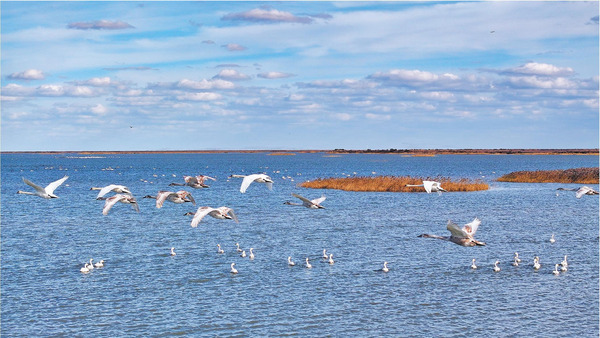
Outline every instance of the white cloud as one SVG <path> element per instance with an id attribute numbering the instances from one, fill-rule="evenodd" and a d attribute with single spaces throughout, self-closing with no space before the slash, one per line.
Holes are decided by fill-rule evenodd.
<path id="1" fill-rule="evenodd" d="M 271 71 L 273 72 L 269 72 L 259 73 L 257 76 L 261 78 L 268 79 L 278 79 L 287 78 L 295 76 L 294 74 L 281 72 L 277 72 Z"/>
<path id="2" fill-rule="evenodd" d="M 235 13 L 230 13 L 222 17 L 222 20 L 234 20 L 256 22 L 264 22 L 271 23 L 282 22 L 303 23 L 305 24 L 313 22 L 312 18 L 304 16 L 296 16 L 289 12 L 281 11 L 274 9 L 262 9 L 258 8 L 247 11 Z"/>
<path id="3" fill-rule="evenodd" d="M 108 111 L 106 107 L 101 104 L 98 104 L 90 108 L 90 111 L 95 114 L 98 115 L 105 115 L 107 112 Z"/>
<path id="4" fill-rule="evenodd" d="M 222 95 L 221 95 L 217 93 L 205 92 L 201 92 L 199 93 L 186 93 L 182 95 L 177 96 L 177 99 L 183 101 L 187 100 L 192 101 L 208 101 L 217 100 L 222 98 Z"/>
<path id="5" fill-rule="evenodd" d="M 67 24 L 67 28 L 71 29 L 88 30 L 90 29 L 95 30 L 114 30 L 134 28 L 133 26 L 125 22 L 121 21 L 99 20 L 100 21 L 82 22 L 75 22 Z"/>
<path id="6" fill-rule="evenodd" d="M 517 87 L 528 88 L 551 89 L 573 89 L 577 87 L 576 83 L 570 80 L 563 77 L 553 78 L 542 78 L 535 76 L 528 76 L 526 77 L 510 77 L 508 80 L 510 84 Z"/>
<path id="7" fill-rule="evenodd" d="M 228 43 L 230 44 L 222 45 L 222 47 L 227 49 L 229 51 L 243 51 L 247 49 L 247 47 L 234 43 Z"/>
<path id="8" fill-rule="evenodd" d="M 510 69 L 509 72 L 517 74 L 533 75 L 546 76 L 563 76 L 570 75 L 574 73 L 573 69 L 569 67 L 558 67 L 550 64 L 533 62 L 529 62 L 524 65 Z"/>
<path id="9" fill-rule="evenodd" d="M 223 69 L 215 76 L 212 78 L 217 78 L 219 79 L 235 81 L 246 80 L 250 79 L 250 76 L 247 75 L 239 72 L 237 70 L 231 69 Z"/>
<path id="10" fill-rule="evenodd" d="M 9 79 L 20 80 L 42 80 L 45 78 L 45 74 L 40 70 L 34 69 L 29 69 L 22 72 L 14 73 L 8 76 Z"/>
<path id="11" fill-rule="evenodd" d="M 199 90 L 214 89 L 231 89 L 235 87 L 234 83 L 225 80 L 219 79 L 208 80 L 204 79 L 200 81 L 195 81 L 187 79 L 182 79 L 176 83 L 176 87 L 179 88 Z"/>

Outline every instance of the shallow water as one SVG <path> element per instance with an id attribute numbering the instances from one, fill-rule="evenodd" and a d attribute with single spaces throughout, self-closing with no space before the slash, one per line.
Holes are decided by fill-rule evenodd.
<path id="1" fill-rule="evenodd" d="M 312 336 L 361 334 L 368 336 L 598 336 L 599 235 L 599 196 L 574 197 L 574 192 L 557 192 L 555 188 L 580 185 L 500 183 L 493 180 L 507 172 L 599 166 L 597 156 L 523 156 L 451 155 L 431 157 L 356 154 L 330 158 L 320 153 L 291 156 L 271 156 L 260 154 L 177 154 L 81 156 L 2 154 L 1 194 L 1 336 L 99 335 L 104 336 L 168 336 L 179 335 L 238 336 L 293 335 Z M 297 188 L 299 182 L 320 177 L 352 175 L 396 175 L 484 178 L 490 185 L 490 191 L 436 194 L 416 193 L 365 193 Z M 167 185 L 189 175 L 205 174 L 218 179 L 208 189 L 190 190 L 197 202 L 197 207 L 166 202 L 162 209 L 156 209 L 153 201 L 140 197 L 162 190 L 177 190 Z M 443 241 L 416 237 L 423 232 L 447 236 L 446 225 L 448 218 L 461 225 L 476 217 L 483 221 L 475 237 L 489 245 L 467 248 Z M 88 188 L 113 184 L 126 184 L 138 199 L 141 213 L 124 204 L 116 204 L 105 217 L 101 213 L 104 202 L 95 200 L 96 192 Z M 197 229 L 189 226 L 191 218 L 182 214 L 204 205 L 233 207 L 241 223 L 205 217 Z M 61 198 L 50 200 L 15 194 L 16 190 L 32 190 L 21 181 L 22 176 L 43 186 L 68 174 L 70 178 L 54 192 Z M 230 174 L 247 174 L 267 172 L 275 181 L 273 192 L 254 182 L 245 194 L 239 193 L 240 179 L 227 179 Z M 324 209 L 316 210 L 282 204 L 287 200 L 294 201 L 292 191 L 312 199 L 325 194 Z M 105 260 L 105 267 L 84 275 L 78 271 L 88 259 Z M 568 254 L 569 271 L 555 277 L 550 271 Z M 240 258 L 234 248 L 237 241 L 246 251 L 253 246 L 256 259 Z M 329 265 L 320 258 L 323 248 L 334 254 L 335 264 Z M 542 268 L 534 273 L 531 259 L 540 255 Z M 524 262 L 518 267 L 510 266 L 516 250 Z M 500 260 L 501 272 L 492 272 L 493 261 Z M 304 268 L 304 257 L 310 257 L 313 269 Z M 376 272 L 388 260 L 390 272 Z M 236 262 L 237 276 L 229 273 L 231 263 Z M 477 271 L 470 270 L 471 259 L 476 257 Z M 216 254 L 218 242 L 227 253 Z M 288 255 L 298 264 L 288 267 Z M 170 247 L 175 247 L 177 256 L 169 256 Z M 553 232 L 557 242 L 548 242 Z"/>

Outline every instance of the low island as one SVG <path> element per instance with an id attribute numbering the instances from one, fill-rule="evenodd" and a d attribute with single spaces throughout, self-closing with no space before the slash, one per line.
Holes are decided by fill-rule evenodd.
<path id="1" fill-rule="evenodd" d="M 489 185 L 481 180 L 474 180 L 464 179 L 452 180 L 448 178 L 428 178 L 404 176 L 400 177 L 396 176 L 376 176 L 372 177 L 358 176 L 356 177 L 328 178 L 323 178 L 305 182 L 300 184 L 301 187 L 317 189 L 333 189 L 349 191 L 372 192 L 426 192 L 422 186 L 406 186 L 409 185 L 421 185 L 425 179 L 440 182 L 442 188 L 449 192 L 459 192 L 489 190 Z"/>

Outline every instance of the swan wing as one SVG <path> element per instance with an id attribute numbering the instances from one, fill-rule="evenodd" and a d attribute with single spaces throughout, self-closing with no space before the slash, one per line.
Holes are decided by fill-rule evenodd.
<path id="1" fill-rule="evenodd" d="M 586 194 L 590 191 L 592 191 L 592 189 L 586 186 L 584 186 L 580 188 L 576 191 L 576 196 L 577 198 L 581 198 L 582 196 Z"/>
<path id="2" fill-rule="evenodd" d="M 478 228 L 481 223 L 481 221 L 476 217 L 473 221 L 464 225 L 462 229 L 465 232 L 469 234 L 472 236 L 475 234 L 478 229 Z"/>
<path id="3" fill-rule="evenodd" d="M 240 190 L 241 193 L 245 193 L 250 184 L 257 178 L 261 176 L 257 174 L 253 174 L 244 177 L 241 185 Z"/>
<path id="4" fill-rule="evenodd" d="M 103 215 L 107 215 L 109 210 L 119 201 L 125 197 L 121 195 L 116 195 L 111 197 L 110 197 L 105 200 L 105 204 L 102 213 Z"/>
<path id="5" fill-rule="evenodd" d="M 227 214 L 229 214 L 233 219 L 236 223 L 239 223 L 239 221 L 237 217 L 234 212 L 234 210 L 230 208 L 226 208 L 229 210 L 227 210 Z"/>
<path id="6" fill-rule="evenodd" d="M 319 205 L 327 198 L 324 196 L 321 197 L 313 200 L 311 202 L 316 205 Z"/>
<path id="7" fill-rule="evenodd" d="M 199 175 L 199 180 L 200 182 L 204 182 L 206 179 L 210 179 L 211 180 L 216 181 L 216 179 L 208 176 L 202 175 L 200 177 Z"/>
<path id="8" fill-rule="evenodd" d="M 269 190 L 272 190 L 273 188 L 273 182 L 266 182 L 266 185 Z"/>
<path id="9" fill-rule="evenodd" d="M 159 191 L 156 197 L 156 206 L 157 208 L 161 208 L 162 207 L 164 202 L 166 201 L 168 197 L 174 194 L 176 195 L 177 194 L 169 191 Z"/>
<path id="10" fill-rule="evenodd" d="M 187 196 L 189 199 L 193 204 L 194 205 L 196 205 L 196 203 L 192 195 L 190 194 L 192 193 L 184 192 L 186 193 L 185 196 Z"/>
<path id="11" fill-rule="evenodd" d="M 465 238 L 469 237 L 469 234 L 468 234 L 456 224 L 449 220 L 447 225 L 447 229 L 451 232 L 452 236 L 461 238 Z"/>
<path id="12" fill-rule="evenodd" d="M 45 194 L 46 194 L 46 190 L 43 188 L 26 179 L 23 177 L 22 179 L 24 183 L 25 183 L 35 189 L 38 193 Z"/>
<path id="13" fill-rule="evenodd" d="M 129 196 L 128 198 L 131 204 L 135 211 L 139 213 L 140 211 L 139 206 L 136 199 L 132 196 Z"/>
<path id="14" fill-rule="evenodd" d="M 119 186 L 112 184 L 102 188 L 99 193 L 98 192 L 97 198 L 103 197 L 106 194 L 111 191 L 115 188 Z"/>
<path id="15" fill-rule="evenodd" d="M 49 194 L 53 194 L 54 190 L 59 186 L 65 182 L 68 178 L 68 176 L 64 176 L 64 177 L 60 179 L 49 184 L 48 185 L 45 189 L 45 192 Z"/>
<path id="16" fill-rule="evenodd" d="M 194 216 L 191 223 L 191 227 L 197 227 L 199 223 L 206 215 L 215 210 L 216 209 L 206 206 L 202 206 L 197 209 L 197 211 Z"/>
<path id="17" fill-rule="evenodd" d="M 310 205 L 314 204 L 314 202 L 300 195 L 293 193 L 292 192 L 292 196 L 293 196 L 301 200 L 305 203 L 308 203 Z"/>
<path id="18" fill-rule="evenodd" d="M 436 182 L 432 181 L 423 181 L 423 185 L 427 193 L 431 193 L 433 187 Z"/>

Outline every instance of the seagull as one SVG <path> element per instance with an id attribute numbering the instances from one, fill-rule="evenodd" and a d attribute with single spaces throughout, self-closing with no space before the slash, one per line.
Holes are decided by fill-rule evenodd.
<path id="1" fill-rule="evenodd" d="M 475 263 L 475 258 L 472 259 L 471 269 L 477 269 L 477 267 Z"/>
<path id="2" fill-rule="evenodd" d="M 267 186 L 269 190 L 272 190 L 273 182 L 273 181 L 268 175 L 264 174 L 252 174 L 250 175 L 232 175 L 228 177 L 233 178 L 231 177 L 239 178 L 243 178 L 242 185 L 241 183 L 240 191 L 241 193 L 245 193 L 247 189 L 252 182 L 262 183 L 266 183 Z"/>
<path id="3" fill-rule="evenodd" d="M 411 185 L 407 184 L 406 186 L 409 187 L 414 187 L 423 186 L 425 189 L 427 193 L 436 192 L 441 195 L 442 191 L 446 192 L 448 191 L 442 188 L 440 183 L 435 181 L 429 181 L 425 180 L 424 179 L 423 184 L 417 185 Z"/>
<path id="4" fill-rule="evenodd" d="M 197 227 L 200 221 L 207 215 L 209 215 L 217 219 L 233 219 L 236 223 L 240 223 L 234 213 L 233 209 L 223 206 L 218 208 L 214 208 L 206 206 L 203 206 L 198 208 L 195 214 L 191 212 L 184 214 L 185 216 L 192 215 L 194 216 L 191 223 L 191 227 Z"/>
<path id="5" fill-rule="evenodd" d="M 192 195 L 188 192 L 182 190 L 177 192 L 165 191 L 159 191 L 157 196 L 146 195 L 142 198 L 149 198 L 156 199 L 156 207 L 161 208 L 166 200 L 179 204 L 187 202 L 192 202 L 195 206 L 195 201 Z"/>
<path id="6" fill-rule="evenodd" d="M 209 179 L 215 181 L 216 181 L 216 179 L 208 176 L 203 175 L 199 175 L 197 176 L 183 176 L 185 183 L 172 183 L 168 185 L 171 186 L 189 186 L 196 189 L 203 188 L 207 188 L 210 187 L 203 182 L 207 179 Z"/>
<path id="7" fill-rule="evenodd" d="M 236 263 L 231 263 L 231 271 L 229 271 L 233 274 L 237 274 L 238 272 L 238 270 L 234 268 L 235 264 Z"/>
<path id="8" fill-rule="evenodd" d="M 105 187 L 99 188 L 101 187 L 93 187 L 89 189 L 92 190 L 100 190 L 100 191 L 97 196 L 97 199 L 100 199 L 109 192 L 112 191 L 116 193 L 120 193 L 131 194 L 130 190 L 125 186 L 121 185 L 118 185 L 112 184 Z"/>
<path id="9" fill-rule="evenodd" d="M 171 256 L 175 256 L 176 254 L 175 249 L 176 248 L 172 247 L 170 253 Z"/>
<path id="10" fill-rule="evenodd" d="M 500 267 L 498 267 L 499 261 L 497 260 L 494 265 L 493 270 L 494 272 L 498 272 L 500 271 Z"/>
<path id="11" fill-rule="evenodd" d="M 291 259 L 291 256 L 289 256 L 287 262 L 288 260 L 288 265 L 291 266 L 295 266 L 295 261 L 294 263 Z"/>
<path id="12" fill-rule="evenodd" d="M 559 275 L 560 273 L 558 270 L 558 268 L 559 264 L 555 264 L 555 269 L 551 272 L 555 275 Z"/>
<path id="13" fill-rule="evenodd" d="M 100 268 L 104 267 L 104 260 L 102 260 L 94 264 L 95 268 Z"/>
<path id="14" fill-rule="evenodd" d="M 309 259 L 307 256 L 306 259 L 306 268 L 310 269 L 311 267 L 312 269 L 312 265 L 309 263 Z"/>
<path id="15" fill-rule="evenodd" d="M 320 205 L 326 198 L 327 197 L 323 196 L 317 199 L 309 200 L 306 198 L 297 194 L 293 193 L 291 195 L 298 198 L 304 203 L 300 204 L 287 201 L 283 204 L 290 205 L 304 206 L 308 208 L 317 209 L 324 208 L 324 207 Z"/>
<path id="16" fill-rule="evenodd" d="M 222 254 L 224 253 L 224 251 L 221 247 L 220 244 L 217 244 L 218 249 L 217 252 L 217 253 Z"/>
<path id="17" fill-rule="evenodd" d="M 103 215 L 107 215 L 110 209 L 118 202 L 124 203 L 127 204 L 131 204 L 134 209 L 138 212 L 140 212 L 139 206 L 136 200 L 132 195 L 122 194 L 117 194 L 113 196 L 105 199 L 106 200 L 102 213 Z M 101 200 L 104 197 L 100 197 Z"/>
<path id="18" fill-rule="evenodd" d="M 57 198 L 59 197 L 54 194 L 54 190 L 68 179 L 68 176 L 64 176 L 64 177 L 60 179 L 49 184 L 45 188 L 41 188 L 41 187 L 22 177 L 23 182 L 35 189 L 35 192 L 17 191 L 18 194 L 35 195 L 46 199 Z"/>
<path id="19" fill-rule="evenodd" d="M 477 217 L 471 222 L 464 225 L 462 229 L 458 227 L 459 226 L 449 220 L 447 225 L 447 229 L 451 232 L 451 236 L 447 237 L 445 236 L 441 236 L 426 234 L 419 235 L 418 237 L 435 238 L 444 240 L 449 241 L 462 246 L 470 247 L 478 245 L 479 246 L 483 246 L 487 245 L 483 242 L 478 241 L 473 238 L 473 236 L 476 232 L 481 222 Z"/>

